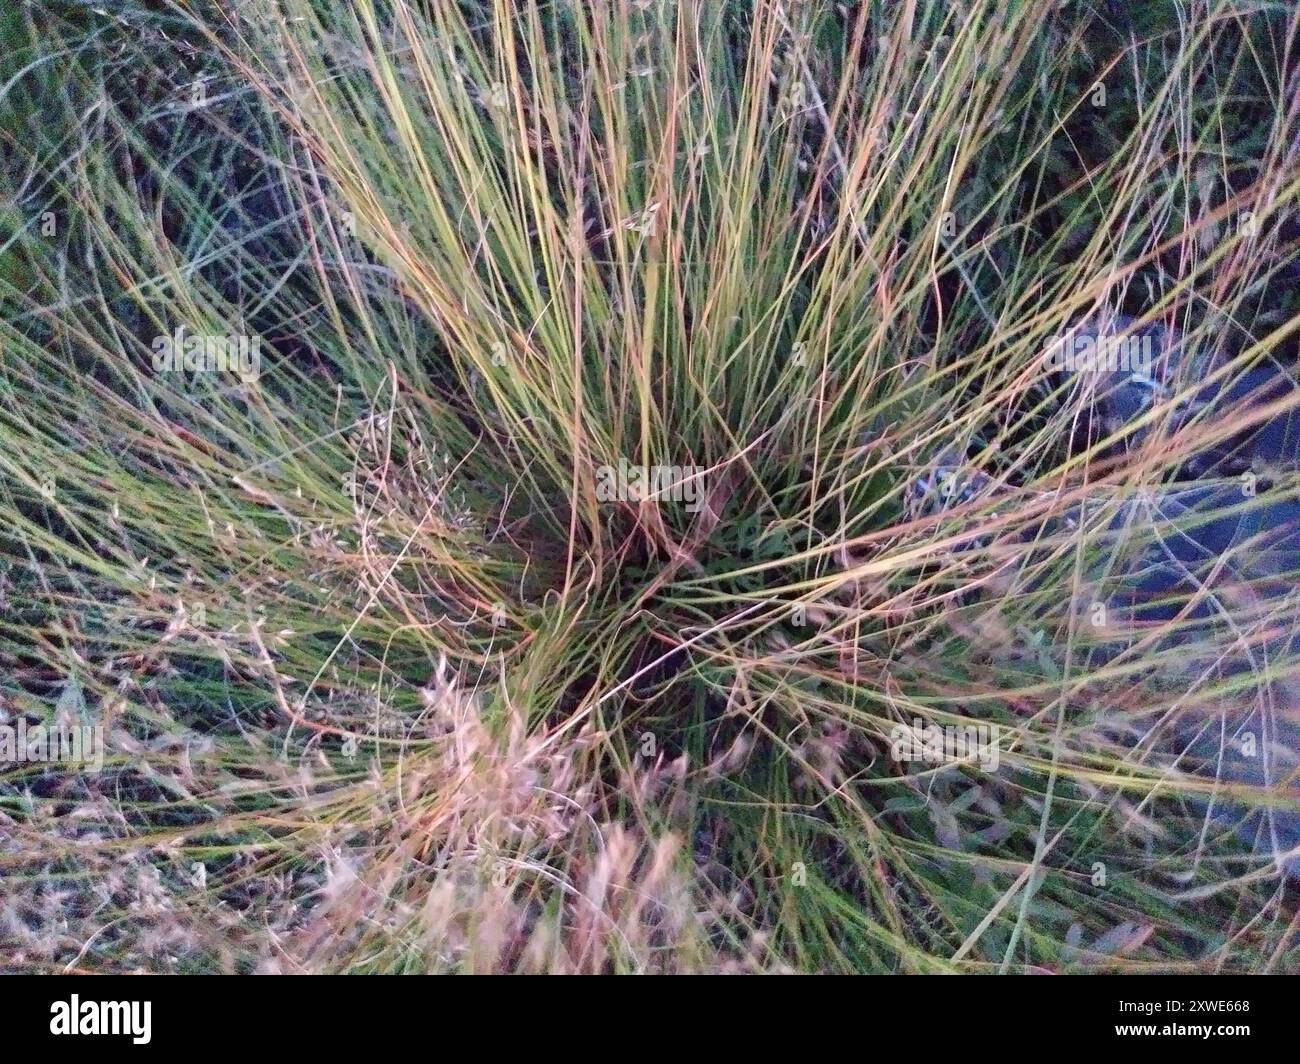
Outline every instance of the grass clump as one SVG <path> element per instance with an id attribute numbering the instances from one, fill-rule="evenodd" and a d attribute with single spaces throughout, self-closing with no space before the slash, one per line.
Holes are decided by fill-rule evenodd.
<path id="1" fill-rule="evenodd" d="M 1161 420 L 1204 381 L 1181 378 L 1139 442 L 1076 438 L 1081 406 L 1043 364 L 1051 337 L 1084 316 L 1122 312 L 1163 327 L 1215 374 L 1296 361 L 1296 12 L 1287 5 L 1148 4 L 1134 17 L 1089 4 L 732 2 L 178 1 L 101 11 L 70 3 L 52 32 L 6 15 L 0 433 L 1 697 L 8 722 L 84 714 L 107 738 L 102 771 L 25 761 L 0 769 L 0 930 L 14 969 L 292 971 L 1270 971 L 1295 969 L 1295 908 L 1277 857 L 1207 810 L 1206 794 L 1227 795 L 1237 809 L 1296 808 L 1295 786 L 1253 787 L 1190 772 L 1177 739 L 1188 720 L 1232 720 L 1295 673 L 1289 646 L 1246 675 L 1186 666 L 1227 646 L 1233 619 L 1188 634 L 1187 616 L 1100 638 L 1088 618 L 1108 587 L 1113 515 L 1166 488 L 1186 458 L 1252 418 Z M 994 728 L 998 763 L 899 761 L 899 726 Z M 253 372 L 159 368 L 159 354 L 192 338 L 245 338 Z M 914 485 L 946 460 L 985 471 L 988 488 L 943 508 L 916 504 Z M 1260 504 L 1295 493 L 1294 468 L 1267 471 Z M 1129 526 L 1139 550 L 1155 538 L 1149 521 Z"/>

